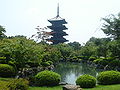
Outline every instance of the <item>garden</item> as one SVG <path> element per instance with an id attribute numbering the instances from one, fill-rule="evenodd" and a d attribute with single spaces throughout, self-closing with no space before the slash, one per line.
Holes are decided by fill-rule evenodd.
<path id="1" fill-rule="evenodd" d="M 117 27 L 118 28 L 120 20 L 116 17 L 114 16 L 111 21 L 111 17 L 109 18 L 104 18 L 104 20 L 107 24 L 101 28 L 106 35 L 110 36 L 111 37 L 103 38 L 99 38 L 91 37 L 89 41 L 88 41 L 83 45 L 82 45 L 78 42 L 62 43 L 55 45 L 51 45 L 42 40 L 39 42 L 34 41 L 34 40 L 21 35 L 13 36 L 9 36 L 9 37 L 5 35 L 6 30 L 1 25 L 0 28 L 0 90 L 38 90 L 36 89 L 45 90 L 62 90 L 63 85 L 60 85 L 61 81 L 61 75 L 55 72 L 54 71 L 54 70 L 60 62 L 64 62 L 66 63 L 70 62 L 79 63 L 86 63 L 87 65 L 95 67 L 95 69 L 102 69 L 102 72 L 99 72 L 97 76 L 93 76 L 88 74 L 83 74 L 78 77 L 75 81 L 76 85 L 78 85 L 85 90 L 97 90 L 119 90 L 120 86 L 120 53 L 120 36 L 118 31 L 113 32 L 113 27 L 115 31 Z M 75 72 L 79 72 L 81 71 L 77 71 Z"/>

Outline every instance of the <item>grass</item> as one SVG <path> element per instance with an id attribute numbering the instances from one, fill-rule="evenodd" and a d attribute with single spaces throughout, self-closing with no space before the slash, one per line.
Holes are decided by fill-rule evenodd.
<path id="1" fill-rule="evenodd" d="M 81 90 L 120 90 L 120 84 L 115 84 L 117 85 L 98 85 L 94 88 L 89 88 L 85 89 L 85 88 Z M 29 90 L 62 90 L 62 86 L 56 86 L 54 87 L 29 87 Z M 7 83 L 9 81 L 13 79 L 14 78 L 0 78 L 0 90 L 8 90 L 6 89 L 8 88 L 5 89 L 5 87 L 4 87 Z M 3 88 L 4 88 L 4 89 L 3 89 Z"/>
<path id="2" fill-rule="evenodd" d="M 120 84 L 115 84 L 117 85 L 99 85 L 94 88 L 89 88 L 85 89 L 85 88 L 81 90 L 120 90 Z M 29 90 L 62 90 L 62 86 L 56 86 L 54 87 L 30 87 Z"/>
<path id="3" fill-rule="evenodd" d="M 82 89 L 85 90 L 120 90 L 120 84 L 115 84 L 117 85 L 99 85 L 94 88 Z"/>
<path id="4" fill-rule="evenodd" d="M 54 87 L 30 87 L 29 90 L 62 90 L 62 86 L 56 86 Z"/>

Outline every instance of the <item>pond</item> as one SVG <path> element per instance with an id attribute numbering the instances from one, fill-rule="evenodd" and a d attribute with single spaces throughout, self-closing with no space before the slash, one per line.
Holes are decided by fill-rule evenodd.
<path id="1" fill-rule="evenodd" d="M 56 72 L 60 74 L 61 76 L 61 82 L 65 82 L 69 84 L 75 84 L 76 79 L 81 75 L 86 74 L 93 75 L 91 76 L 97 77 L 95 76 L 99 73 L 97 72 L 100 72 L 100 70 L 96 70 L 95 67 L 91 67 L 91 66 L 85 63 L 76 63 L 66 62 L 62 62 L 56 66 L 54 70 Z"/>

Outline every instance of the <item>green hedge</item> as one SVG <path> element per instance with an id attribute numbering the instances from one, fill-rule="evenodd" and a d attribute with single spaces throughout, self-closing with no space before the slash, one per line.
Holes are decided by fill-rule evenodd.
<path id="1" fill-rule="evenodd" d="M 54 72 L 45 70 L 45 71 L 40 72 L 35 76 L 36 80 L 36 85 L 39 86 L 53 86 L 58 85 L 61 79 L 61 76 L 58 74 Z"/>
<path id="2" fill-rule="evenodd" d="M 0 77 L 11 77 L 15 75 L 16 71 L 11 65 L 5 64 L 0 64 Z"/>
<path id="3" fill-rule="evenodd" d="M 79 84 L 81 88 L 91 88 L 96 86 L 96 78 L 92 76 L 85 74 L 86 75 L 79 76 L 76 81 L 76 83 L 78 86 Z"/>
<path id="4" fill-rule="evenodd" d="M 120 84 L 120 72 L 116 71 L 106 71 L 99 73 L 97 77 L 97 80 L 99 84 L 107 85 L 114 84 Z"/>

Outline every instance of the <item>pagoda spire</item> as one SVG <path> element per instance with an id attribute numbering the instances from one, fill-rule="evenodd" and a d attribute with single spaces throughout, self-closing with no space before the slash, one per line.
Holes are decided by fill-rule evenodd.
<path id="1" fill-rule="evenodd" d="M 59 4 L 58 2 L 57 11 L 57 17 L 59 17 Z"/>

